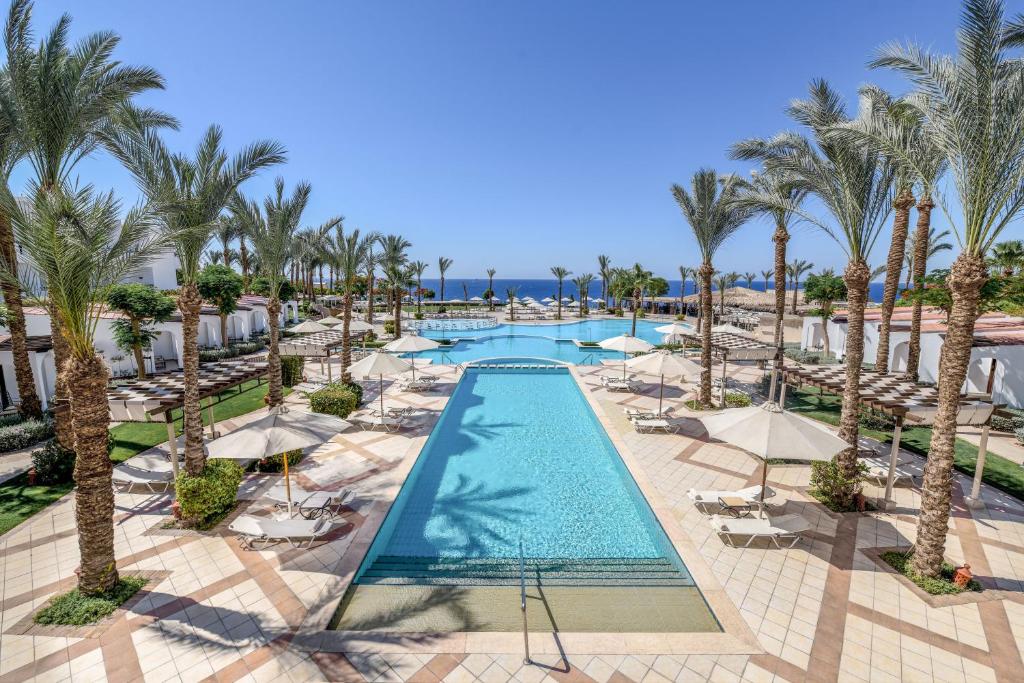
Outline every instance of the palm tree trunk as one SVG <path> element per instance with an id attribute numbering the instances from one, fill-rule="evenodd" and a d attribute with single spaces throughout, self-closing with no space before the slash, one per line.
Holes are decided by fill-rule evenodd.
<path id="1" fill-rule="evenodd" d="M 830 341 L 827 327 L 830 316 L 822 315 L 822 322 L 823 346 L 824 356 L 826 359 L 830 357 Z"/>
<path id="2" fill-rule="evenodd" d="M 368 285 L 366 321 L 371 324 L 373 324 L 374 305 L 374 276 L 372 270 L 368 275 L 367 283 Z M 443 279 L 442 281 L 442 301 L 443 299 Z"/>
<path id="3" fill-rule="evenodd" d="M 783 348 L 783 322 L 785 314 L 785 289 L 784 284 L 786 280 L 785 265 L 787 245 L 790 236 L 785 225 L 781 223 L 777 223 L 775 232 L 773 236 L 774 248 L 774 287 L 776 316 L 774 334 L 774 345 Z"/>
<path id="4" fill-rule="evenodd" d="M 393 297 L 394 309 L 393 307 L 394 315 L 394 322 L 395 338 L 398 339 L 402 333 L 401 323 L 402 301 L 401 290 L 396 290 Z"/>
<path id="5" fill-rule="evenodd" d="M 118 580 L 114 548 L 114 499 L 112 485 L 112 463 L 108 455 L 109 417 L 106 390 L 108 371 L 102 360 L 94 354 L 88 359 L 70 358 L 64 368 L 67 382 L 74 387 L 70 400 L 76 458 L 74 476 L 76 484 L 75 515 L 79 541 L 80 561 L 78 588 L 82 593 L 93 594 L 111 590 Z"/>
<path id="6" fill-rule="evenodd" d="M 137 367 L 137 379 L 145 379 L 146 375 L 143 351 L 141 344 L 135 344 L 132 349 Z M 130 323 L 134 338 L 139 339 L 140 329 L 140 324 L 137 318 L 131 317 Z"/>
<path id="7" fill-rule="evenodd" d="M 249 283 L 250 285 L 249 269 L 248 252 L 244 235 L 240 235 L 239 239 L 240 247 L 239 251 L 240 263 L 242 271 L 243 287 L 243 293 L 249 293 Z"/>
<path id="8" fill-rule="evenodd" d="M 20 288 L 14 283 L 5 278 L 0 284 L 0 290 L 8 310 L 8 326 L 10 330 L 13 362 L 19 398 L 19 413 L 25 418 L 38 418 L 42 416 L 41 404 L 36 388 L 27 348 L 27 333 Z M 12 226 L 10 218 L 5 212 L 0 212 L 0 260 L 7 271 L 13 274 L 17 272 L 17 260 Z"/>
<path id="9" fill-rule="evenodd" d="M 352 315 L 352 297 L 350 291 L 346 290 L 343 300 L 343 316 L 342 339 L 341 368 L 341 381 L 344 383 L 350 383 L 352 379 L 349 369 L 351 362 L 351 346 L 350 323 Z"/>
<path id="10" fill-rule="evenodd" d="M 632 318 L 631 335 L 636 336 L 636 324 L 639 307 L 640 290 L 635 290 L 632 297 Z"/>
<path id="11" fill-rule="evenodd" d="M 798 278 L 794 277 L 793 282 L 794 287 L 793 292 L 791 308 L 791 312 L 794 316 L 797 314 L 798 294 Z"/>
<path id="12" fill-rule="evenodd" d="M 922 304 L 920 297 L 924 288 L 924 278 L 926 274 L 930 225 L 930 215 L 934 205 L 930 196 L 922 196 L 917 205 L 918 217 L 915 231 L 913 249 L 913 267 L 912 278 L 916 294 L 913 307 L 907 366 L 905 376 L 909 379 L 916 382 L 918 378 L 921 349 L 921 330 Z"/>
<path id="13" fill-rule="evenodd" d="M 199 390 L 198 330 L 202 299 L 195 284 L 186 284 L 180 288 L 178 303 L 182 316 L 183 338 L 183 368 L 184 402 L 183 407 L 185 443 L 185 468 L 191 475 L 198 475 L 203 469 L 206 461 L 202 436 L 203 428 Z"/>
<path id="14" fill-rule="evenodd" d="M 701 281 L 700 303 L 703 321 L 701 332 L 702 337 L 701 342 L 701 377 L 699 393 L 699 401 L 702 406 L 711 406 L 711 366 L 712 362 L 711 339 L 711 327 L 710 323 L 713 305 L 711 290 L 711 280 L 714 269 L 710 263 L 704 263 L 698 268 Z"/>
<path id="15" fill-rule="evenodd" d="M 975 323 L 978 314 L 981 289 L 988 278 L 984 258 L 961 253 L 952 265 L 947 281 L 952 297 L 952 305 L 947 326 L 947 333 L 941 352 L 937 385 L 938 402 L 922 485 L 920 514 L 917 529 L 916 544 L 912 562 L 914 570 L 922 576 L 935 577 L 940 573 L 948 527 L 951 501 L 952 471 L 955 449 L 956 425 L 961 389 L 966 379 L 971 353 Z"/>
<path id="16" fill-rule="evenodd" d="M 268 394 L 268 405 L 271 407 L 280 406 L 283 402 L 281 357 L 279 347 L 279 316 L 281 309 L 281 304 L 279 298 L 275 296 L 268 301 L 267 307 L 270 326 L 269 339 L 268 362 L 269 381 Z"/>
<path id="17" fill-rule="evenodd" d="M 52 409 L 54 416 L 55 438 L 60 445 L 68 450 L 74 450 L 74 437 L 70 409 L 70 399 L 68 386 L 67 375 L 64 371 L 70 355 L 69 345 L 63 335 L 61 317 L 52 304 L 49 308 L 50 322 L 55 364 L 57 371 L 55 383 L 55 395 Z"/>
<path id="18" fill-rule="evenodd" d="M 846 380 L 843 396 L 839 430 L 839 436 L 851 446 L 838 455 L 837 459 L 846 477 L 851 480 L 855 477 L 857 469 L 858 427 L 859 409 L 859 383 L 864 351 L 864 319 L 870 270 L 863 260 L 850 262 L 845 270 L 844 277 L 848 294 L 848 328 L 846 340 L 845 372 Z M 842 492 L 838 503 L 845 508 L 851 508 L 855 486 L 850 486 L 847 490 Z"/>
<path id="19" fill-rule="evenodd" d="M 888 374 L 889 365 L 890 328 L 904 257 L 908 233 L 910 208 L 914 205 L 914 198 L 909 189 L 904 189 L 897 198 L 894 204 L 895 210 L 892 237 L 888 254 L 881 309 L 881 318 L 874 370 L 883 374 Z"/>
<path id="20" fill-rule="evenodd" d="M 219 313 L 220 323 L 221 345 L 222 348 L 227 348 L 228 344 L 227 321 L 227 315 L 223 313 Z"/>
<path id="21" fill-rule="evenodd" d="M 557 315 L 557 319 L 562 320 L 562 284 L 561 279 L 558 284 L 557 296 L 558 298 Z M 633 317 L 634 321 L 633 328 L 635 334 L 635 323 L 636 315 L 634 310 L 634 315 Z M 635 299 L 634 301 L 634 308 L 635 310 Z"/>

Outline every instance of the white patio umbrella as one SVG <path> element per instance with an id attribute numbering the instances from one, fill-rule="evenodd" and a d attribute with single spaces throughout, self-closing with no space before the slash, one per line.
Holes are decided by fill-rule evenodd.
<path id="1" fill-rule="evenodd" d="M 330 328 L 317 322 L 307 320 L 289 329 L 288 332 L 304 334 L 327 331 Z"/>
<path id="2" fill-rule="evenodd" d="M 374 352 L 349 367 L 349 373 L 354 376 L 359 375 L 364 377 L 378 375 L 380 384 L 381 415 L 384 415 L 383 381 L 383 375 L 397 375 L 409 371 L 413 365 L 407 361 L 389 353 Z"/>
<path id="3" fill-rule="evenodd" d="M 655 328 L 655 331 L 666 335 L 673 336 L 692 334 L 693 330 L 691 327 L 682 325 L 678 323 L 673 323 L 664 325 Z"/>
<path id="4" fill-rule="evenodd" d="M 208 457 L 213 458 L 240 459 L 263 458 L 321 444 L 350 427 L 351 423 L 332 415 L 292 411 L 279 407 L 266 416 L 209 443 L 207 447 Z M 284 474 L 289 516 L 292 512 L 288 458 L 284 455 Z"/>
<path id="5" fill-rule="evenodd" d="M 623 334 L 612 338 L 606 339 L 598 343 L 598 346 L 604 349 L 609 350 L 619 351 L 623 353 L 623 378 L 625 378 L 626 370 L 625 361 L 628 353 L 644 353 L 653 349 L 653 345 L 646 341 L 627 334 Z"/>
<path id="6" fill-rule="evenodd" d="M 383 349 L 390 352 L 409 353 L 415 353 L 420 351 L 434 349 L 441 345 L 440 343 L 430 338 L 419 336 L 403 336 L 384 345 Z M 412 376 L 415 380 L 415 364 L 412 360 Z"/>
<path id="7" fill-rule="evenodd" d="M 470 301 L 475 302 L 482 302 L 485 300 L 481 297 L 479 296 L 475 296 L 470 298 Z"/>
<path id="8" fill-rule="evenodd" d="M 352 318 L 349 323 L 349 328 L 350 332 L 355 332 L 368 331 L 373 329 L 373 325 L 362 319 Z M 334 325 L 334 329 L 342 330 L 344 325 L 342 320 L 341 324 Z"/>
<path id="9" fill-rule="evenodd" d="M 723 324 L 721 325 L 714 326 L 710 329 L 712 333 L 727 333 L 747 337 L 750 335 L 749 331 L 731 324 Z"/>
<path id="10" fill-rule="evenodd" d="M 700 366 L 696 363 L 683 357 L 675 355 L 668 351 L 656 351 L 651 353 L 635 357 L 626 361 L 624 365 L 637 372 L 654 375 L 660 375 L 659 409 L 658 414 L 662 413 L 663 396 L 665 377 L 681 377 L 700 370 Z"/>
<path id="11" fill-rule="evenodd" d="M 541 301 L 544 303 L 552 303 L 556 300 L 549 296 L 544 298 Z"/>
<path id="12" fill-rule="evenodd" d="M 322 325 L 328 326 L 332 326 L 343 322 L 342 320 L 333 316 L 329 316 L 316 321 Z"/>
<path id="13" fill-rule="evenodd" d="M 598 297 L 594 298 L 589 299 L 590 302 L 597 304 L 605 303 L 605 299 Z"/>
<path id="14" fill-rule="evenodd" d="M 785 459 L 807 461 L 827 461 L 849 447 L 848 443 L 834 434 L 817 422 L 781 409 L 777 404 L 769 402 L 762 405 L 743 408 L 728 409 L 701 419 L 710 436 L 737 446 L 762 460 L 763 467 L 761 500 L 763 504 L 769 459 Z"/>

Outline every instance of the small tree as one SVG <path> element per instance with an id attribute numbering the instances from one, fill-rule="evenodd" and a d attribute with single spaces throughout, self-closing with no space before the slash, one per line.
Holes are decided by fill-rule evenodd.
<path id="1" fill-rule="evenodd" d="M 824 354 L 827 358 L 830 354 L 830 345 L 827 326 L 833 312 L 833 305 L 835 301 L 841 301 L 846 299 L 847 291 L 845 283 L 842 277 L 836 275 L 832 269 L 826 269 L 820 273 L 810 275 L 805 282 L 805 299 L 818 304 L 823 328 Z"/>
<path id="2" fill-rule="evenodd" d="M 216 264 L 208 266 L 201 271 L 197 283 L 199 292 L 203 299 L 212 303 L 217 307 L 220 320 L 221 343 L 223 347 L 227 347 L 227 316 L 237 311 L 237 302 L 243 291 L 243 281 L 240 275 L 228 266 Z"/>
<path id="3" fill-rule="evenodd" d="M 280 301 L 289 301 L 295 298 L 297 291 L 294 285 L 288 278 L 280 277 L 277 290 Z M 269 278 L 265 277 L 256 277 L 251 284 L 251 288 L 254 294 L 269 297 L 271 294 L 271 282 Z"/>
<path id="4" fill-rule="evenodd" d="M 141 379 L 146 377 L 143 355 L 143 350 L 150 347 L 157 335 L 153 328 L 155 324 L 167 321 L 176 309 L 176 302 L 170 297 L 150 286 L 141 284 L 119 284 L 112 287 L 108 293 L 106 301 L 107 305 L 127 316 L 128 320 L 118 320 L 113 323 L 114 338 L 118 347 L 127 352 L 133 353 L 137 368 L 137 376 Z"/>

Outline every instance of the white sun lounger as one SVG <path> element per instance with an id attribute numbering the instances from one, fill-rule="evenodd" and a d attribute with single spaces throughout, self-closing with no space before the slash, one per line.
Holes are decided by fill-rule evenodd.
<path id="1" fill-rule="evenodd" d="M 755 539 L 768 538 L 778 549 L 794 547 L 801 538 L 800 534 L 810 529 L 810 524 L 799 514 L 790 514 L 772 518 L 745 517 L 741 518 L 724 517 L 714 514 L 710 519 L 711 526 L 727 544 L 733 547 L 749 547 Z M 741 546 L 736 545 L 736 537 L 747 537 L 746 543 Z"/>
<path id="2" fill-rule="evenodd" d="M 325 514 L 332 519 L 340 514 L 341 508 L 349 503 L 355 496 L 355 492 L 350 489 L 341 489 L 330 491 L 308 491 L 293 485 L 291 491 L 293 508 L 303 517 L 307 519 L 317 519 Z M 287 492 L 284 486 L 276 485 L 266 493 L 266 497 L 275 502 L 276 506 L 286 508 L 288 504 Z"/>
<path id="3" fill-rule="evenodd" d="M 903 465 L 897 464 L 894 473 L 894 478 L 893 483 L 895 487 L 902 484 L 914 485 L 917 477 L 922 476 L 922 474 Z M 889 471 L 888 464 L 882 466 L 870 465 L 865 476 L 866 479 L 881 488 L 885 487 L 887 483 Z"/>
<path id="4" fill-rule="evenodd" d="M 687 491 L 688 498 L 701 510 L 705 510 L 708 505 L 719 506 L 719 498 L 737 497 L 752 503 L 760 501 L 761 485 L 756 485 L 738 490 L 697 490 L 692 488 Z M 776 492 L 769 487 L 765 492 L 766 499 L 774 496 Z"/>
<path id="5" fill-rule="evenodd" d="M 398 384 L 400 390 L 407 391 L 424 391 L 433 387 L 435 381 L 421 380 L 421 378 L 417 378 L 416 380 L 403 381 Z"/>
<path id="6" fill-rule="evenodd" d="M 243 548 L 261 550 L 280 542 L 287 542 L 292 548 L 308 548 L 319 538 L 331 530 L 333 524 L 327 519 L 293 519 L 277 520 L 246 515 L 241 515 L 229 525 L 229 529 L 237 534 Z"/>
<path id="7" fill-rule="evenodd" d="M 605 388 L 611 391 L 625 391 L 634 392 L 639 388 L 640 384 L 634 380 L 610 379 L 604 380 L 603 378 L 602 384 Z"/>
<path id="8" fill-rule="evenodd" d="M 364 431 L 382 428 L 388 432 L 397 432 L 401 427 L 403 422 L 403 418 L 388 417 L 368 415 L 361 415 L 348 418 L 360 426 Z"/>
<path id="9" fill-rule="evenodd" d="M 632 407 L 624 407 L 624 412 L 629 419 L 656 419 L 661 418 L 668 414 L 671 408 L 667 409 L 660 414 L 657 411 Z"/>
<path id="10" fill-rule="evenodd" d="M 668 433 L 677 433 L 678 427 L 667 420 L 666 419 L 633 419 L 632 422 L 637 432 L 644 433 L 650 433 L 658 431 Z"/>
<path id="11" fill-rule="evenodd" d="M 138 486 L 147 488 L 152 493 L 165 492 L 174 486 L 173 471 L 151 471 L 129 466 L 121 466 L 113 468 L 112 479 L 115 490 L 124 493 L 130 492 L 132 488 Z"/>

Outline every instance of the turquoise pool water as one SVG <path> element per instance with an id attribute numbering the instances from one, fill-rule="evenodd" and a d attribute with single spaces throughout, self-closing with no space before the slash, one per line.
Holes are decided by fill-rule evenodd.
<path id="1" fill-rule="evenodd" d="M 467 368 L 376 537 L 360 569 L 360 574 L 379 556 L 421 558 L 518 558 L 520 539 L 526 558 L 561 558 L 579 560 L 598 558 L 667 558 L 688 578 L 682 563 L 573 378 L 565 368 L 538 370 L 502 370 Z"/>
<path id="2" fill-rule="evenodd" d="M 417 357 L 429 358 L 438 363 L 465 363 L 486 358 L 506 357 L 527 358 L 548 358 L 575 364 L 599 364 L 602 360 L 621 358 L 621 353 L 605 350 L 595 347 L 579 347 L 570 340 L 598 341 L 631 332 L 631 321 L 626 318 L 593 320 L 570 323 L 546 325 L 504 324 L 492 329 L 452 332 L 424 331 L 423 335 L 437 340 L 458 338 L 457 342 L 449 348 L 420 352 Z M 654 344 L 660 343 L 664 336 L 654 330 L 665 323 L 637 320 L 636 336 Z"/>

